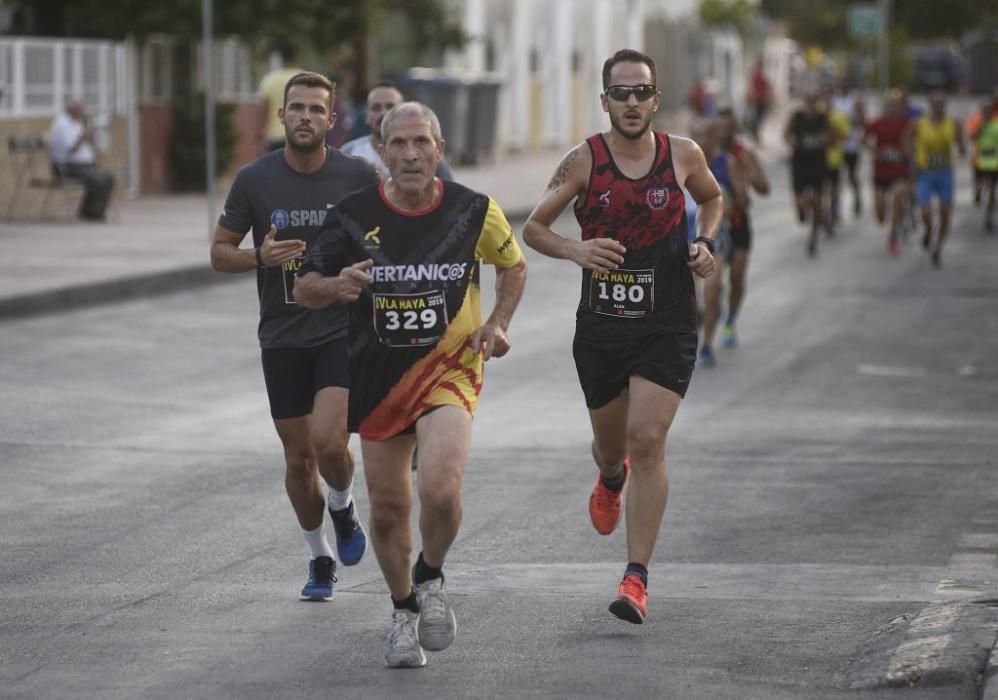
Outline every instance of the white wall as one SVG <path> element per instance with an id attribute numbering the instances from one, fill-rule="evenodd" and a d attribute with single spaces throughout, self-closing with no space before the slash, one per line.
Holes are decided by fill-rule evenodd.
<path id="1" fill-rule="evenodd" d="M 498 118 L 498 142 L 500 149 L 525 149 L 537 144 L 555 149 L 572 146 L 580 128 L 589 134 L 606 128 L 607 122 L 599 102 L 602 62 L 620 48 L 646 49 L 646 32 L 650 26 L 671 27 L 669 40 L 686 38 L 682 27 L 694 27 L 703 37 L 700 56 L 686 56 L 687 51 L 669 53 L 672 62 L 693 80 L 697 73 L 714 76 L 721 91 L 721 100 L 741 110 L 744 104 L 748 66 L 737 34 L 701 30 L 696 19 L 700 0 L 463 0 L 452 0 L 452 10 L 461 17 L 465 30 L 471 39 L 464 51 L 448 53 L 444 67 L 453 72 L 477 73 L 483 70 L 494 70 L 503 81 Z M 670 95 L 673 106 L 684 103 L 684 96 Z M 540 106 L 533 101 L 534 87 L 539 83 Z M 680 90 L 679 86 L 662 84 L 663 90 Z"/>

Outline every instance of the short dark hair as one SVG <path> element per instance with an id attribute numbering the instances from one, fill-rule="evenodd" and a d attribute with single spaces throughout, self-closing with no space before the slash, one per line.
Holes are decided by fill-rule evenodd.
<path id="1" fill-rule="evenodd" d="M 284 91 L 284 107 L 287 103 L 287 98 L 290 88 L 297 85 L 316 88 L 325 88 L 329 93 L 329 106 L 332 107 L 335 94 L 335 86 L 329 79 L 322 75 L 314 72 L 302 72 L 294 75 L 286 84 Z"/>
<path id="2" fill-rule="evenodd" d="M 400 94 L 402 102 L 406 100 L 405 96 L 402 92 L 398 84 L 391 80 L 383 79 L 374 83 L 365 93 L 364 100 L 366 102 L 370 95 L 375 89 L 382 88 L 394 90 Z"/>
<path id="3" fill-rule="evenodd" d="M 657 70 L 655 62 L 651 57 L 644 53 L 631 49 L 621 49 L 605 61 L 602 71 L 602 82 L 604 91 L 610 84 L 610 74 L 612 69 L 617 63 L 624 62 L 628 62 L 643 63 L 649 67 L 653 85 L 657 85 Z"/>

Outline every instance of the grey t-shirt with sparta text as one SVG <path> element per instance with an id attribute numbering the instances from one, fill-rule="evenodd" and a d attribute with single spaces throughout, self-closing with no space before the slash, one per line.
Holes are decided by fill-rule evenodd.
<path id="1" fill-rule="evenodd" d="M 328 149 L 325 164 L 318 172 L 306 174 L 296 172 L 285 161 L 283 148 L 263 156 L 242 168 L 237 174 L 218 222 L 224 229 L 243 235 L 252 229 L 254 246 L 260 246 L 271 225 L 277 228 L 276 240 L 296 239 L 304 241 L 308 250 L 322 226 L 328 211 L 346 194 L 380 181 L 377 171 L 365 160 L 345 155 L 334 149 Z M 300 258 L 276 268 L 258 269 L 257 286 L 260 305 L 259 340 L 262 348 L 303 348 L 312 347 L 346 336 L 348 323 L 348 307 L 338 303 L 318 310 L 309 310 L 293 302 L 292 289 L 295 273 L 302 263 Z"/>

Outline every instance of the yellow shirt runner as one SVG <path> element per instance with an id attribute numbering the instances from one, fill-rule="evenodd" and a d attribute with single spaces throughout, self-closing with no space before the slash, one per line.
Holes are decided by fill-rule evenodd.
<path id="1" fill-rule="evenodd" d="M 933 170 L 952 167 L 952 150 L 957 138 L 957 129 L 955 121 L 950 117 L 945 117 L 942 121 L 937 122 L 928 117 L 921 117 L 916 124 L 915 133 L 915 160 L 918 170 Z"/>

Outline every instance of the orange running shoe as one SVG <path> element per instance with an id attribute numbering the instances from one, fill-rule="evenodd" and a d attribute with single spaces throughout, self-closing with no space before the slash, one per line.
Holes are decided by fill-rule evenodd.
<path id="1" fill-rule="evenodd" d="M 645 585 L 637 574 L 626 574 L 618 587 L 618 598 L 609 605 L 609 611 L 618 618 L 634 624 L 643 624 L 647 614 L 647 590 Z"/>
<path id="2" fill-rule="evenodd" d="M 609 535 L 617 528 L 622 512 L 622 494 L 629 472 L 629 459 L 625 459 L 623 463 L 624 475 L 624 484 L 618 492 L 612 491 L 604 486 L 599 473 L 589 501 L 589 512 L 592 524 L 598 533 L 602 535 Z"/>

